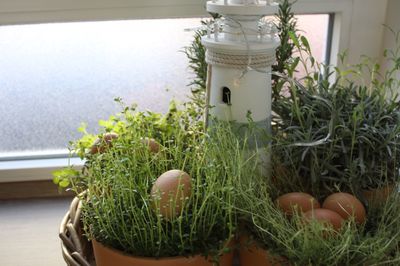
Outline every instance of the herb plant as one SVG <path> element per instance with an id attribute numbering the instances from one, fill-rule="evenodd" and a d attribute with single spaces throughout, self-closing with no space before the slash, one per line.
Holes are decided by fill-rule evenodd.
<path id="1" fill-rule="evenodd" d="M 292 32 L 289 35 L 296 48 L 287 66 L 285 75 L 279 75 L 288 91 L 282 94 L 273 101 L 273 139 L 270 152 L 271 156 L 272 175 L 268 177 L 258 176 L 250 182 L 238 183 L 238 199 L 235 203 L 242 225 L 257 243 L 284 264 L 291 265 L 398 265 L 400 261 L 400 235 L 398 231 L 400 224 L 400 215 L 399 193 L 393 193 L 380 204 L 367 205 L 361 191 L 365 189 L 393 185 L 396 192 L 399 185 L 400 103 L 396 93 L 400 88 L 400 83 L 397 77 L 400 71 L 400 33 L 394 34 L 398 44 L 395 50 L 385 50 L 385 58 L 390 61 L 391 67 L 382 73 L 379 65 L 366 60 L 357 65 L 346 68 L 335 68 L 318 63 L 313 59 L 307 39 Z M 295 191 L 309 192 L 321 201 L 332 192 L 347 191 L 352 193 L 362 200 L 367 207 L 367 222 L 358 226 L 353 219 L 347 220 L 339 232 L 318 222 L 305 223 L 303 215 L 296 213 L 290 218 L 277 208 L 275 200 L 281 194 Z M 295 71 L 299 65 L 307 69 L 305 76 L 295 79 Z M 369 79 L 361 79 L 367 72 Z"/>
<path id="2" fill-rule="evenodd" d="M 272 74 L 272 99 L 274 100 L 279 98 L 286 81 L 281 79 L 281 75 L 287 75 L 287 69 L 293 59 L 293 53 L 295 49 L 295 45 L 290 37 L 291 34 L 295 34 L 297 31 L 297 21 L 292 11 L 292 7 L 294 2 L 289 0 L 284 0 L 279 3 L 279 8 L 278 13 L 274 16 L 277 18 L 277 22 L 275 24 L 278 31 L 278 35 L 280 40 L 280 44 L 276 50 L 276 63 L 272 67 L 272 71 L 277 74 Z"/>
<path id="3" fill-rule="evenodd" d="M 388 183 L 396 183 L 399 179 L 400 162 L 398 158 L 400 145 L 400 104 L 396 92 L 400 87 L 394 76 L 399 72 L 399 62 L 400 55 L 397 48 L 397 53 L 387 51 L 386 55 L 390 54 L 393 62 L 393 67 L 380 76 L 376 73 L 380 66 L 376 64 L 371 67 L 365 62 L 345 71 L 336 68 L 336 77 L 334 82 L 330 82 L 334 73 L 330 72 L 328 67 L 321 65 L 317 68 L 307 72 L 308 74 L 299 81 L 292 77 L 287 78 L 289 92 L 287 97 L 283 96 L 273 102 L 275 114 L 275 144 L 273 148 L 274 160 L 276 167 L 275 177 L 287 184 L 286 189 L 292 189 L 296 186 L 304 190 L 323 196 L 333 190 L 339 189 L 351 191 L 359 196 L 362 189 L 375 188 L 380 187 Z M 348 72 L 357 75 L 362 70 L 364 74 L 366 69 L 370 69 L 371 79 L 370 83 L 362 83 L 349 78 Z M 295 40 L 298 46 L 302 46 L 302 40 Z"/>
<path id="4" fill-rule="evenodd" d="M 367 223 L 358 227 L 353 220 L 346 221 L 339 232 L 335 231 L 330 227 L 318 222 L 305 223 L 301 214 L 296 214 L 290 219 L 280 210 L 276 206 L 272 196 L 269 192 L 271 189 L 263 179 L 255 179 L 251 187 L 246 187 L 255 193 L 242 193 L 238 209 L 242 221 L 246 221 L 247 233 L 251 234 L 261 248 L 266 249 L 270 255 L 281 261 L 281 265 L 319 265 L 323 266 L 334 265 L 398 265 L 400 261 L 400 235 L 398 231 L 400 224 L 400 218 L 398 214 L 400 210 L 399 193 L 393 193 L 386 203 L 378 208 L 370 209 Z"/>
<path id="5" fill-rule="evenodd" d="M 236 225 L 236 216 L 232 205 L 235 198 L 234 181 L 244 175 L 243 166 L 247 160 L 244 154 L 246 151 L 235 137 L 228 123 L 214 121 L 212 129 L 204 131 L 203 123 L 196 117 L 197 113 L 191 109 L 193 105 L 189 103 L 183 111 L 172 104 L 170 110 L 166 115 L 138 112 L 131 108 L 124 108 L 122 113 L 103 123 L 105 132 L 115 132 L 119 135 L 103 153 L 91 154 L 87 134 L 82 139 L 75 142 L 74 149 L 86 159 L 86 166 L 78 178 L 69 177 L 73 189 L 79 194 L 83 189 L 87 191 L 82 198 L 83 208 L 82 217 L 87 236 L 106 245 L 137 256 L 156 257 L 187 256 L 201 254 L 215 257 L 229 250 L 228 243 L 235 233 Z M 171 169 L 179 169 L 188 173 L 192 180 L 192 192 L 180 214 L 172 219 L 167 219 L 159 213 L 150 191 L 158 176 Z M 142 140 L 144 138 L 154 138 L 160 145 L 160 151 L 154 154 Z"/>

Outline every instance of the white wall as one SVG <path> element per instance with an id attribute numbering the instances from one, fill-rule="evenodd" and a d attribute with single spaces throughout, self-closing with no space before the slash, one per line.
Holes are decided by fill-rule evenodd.
<path id="1" fill-rule="evenodd" d="M 387 12 L 385 24 L 393 29 L 395 32 L 400 31 L 400 0 L 389 0 L 388 3 L 387 8 Z M 381 53 L 383 54 L 384 49 L 393 49 L 396 45 L 394 36 L 393 35 L 388 29 L 385 29 L 383 38 L 382 49 Z M 382 55 L 381 59 L 381 63 L 384 68 L 385 68 L 389 67 L 388 62 L 386 62 Z M 398 75 L 398 79 L 400 79 L 400 72 Z"/>
<path id="2" fill-rule="evenodd" d="M 349 33 L 350 34 L 348 50 L 349 54 L 349 63 L 358 63 L 361 55 L 367 55 L 375 59 L 381 58 L 382 44 L 382 40 L 384 32 L 384 28 L 383 25 L 386 20 L 387 0 L 353 0 L 352 18 Z M 400 2 L 399 0 L 392 0 L 392 2 Z"/>

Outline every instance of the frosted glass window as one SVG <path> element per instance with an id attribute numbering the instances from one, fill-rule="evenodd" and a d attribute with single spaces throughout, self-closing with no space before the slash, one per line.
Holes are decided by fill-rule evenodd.
<path id="1" fill-rule="evenodd" d="M 2 139 L 0 143 L 0 158 L 22 154 L 27 155 L 36 152 L 43 154 L 65 150 L 69 141 L 80 136 L 77 130 L 81 122 L 87 122 L 89 131 L 94 132 L 98 129 L 97 120 L 106 118 L 119 110 L 113 99 L 121 96 L 126 103 L 137 103 L 139 108 L 162 112 L 167 111 L 169 99 L 174 98 L 183 102 L 191 92 L 187 85 L 191 78 L 186 57 L 180 50 L 192 41 L 193 31 L 184 30 L 199 27 L 200 19 L 160 19 L 153 20 L 63 23 L 11 26 L 0 26 L 0 135 Z M 328 23 L 328 15 L 299 16 L 299 25 L 309 36 L 311 44 L 320 55 L 319 59 L 323 60 L 326 46 Z"/>

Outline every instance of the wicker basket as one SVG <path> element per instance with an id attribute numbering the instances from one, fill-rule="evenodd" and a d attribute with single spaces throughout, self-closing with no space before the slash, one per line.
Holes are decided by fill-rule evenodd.
<path id="1" fill-rule="evenodd" d="M 92 248 L 91 247 L 91 243 L 83 236 L 82 232 L 80 216 L 81 216 L 81 202 L 79 198 L 75 197 L 72 202 L 69 210 L 64 217 L 61 223 L 59 232 L 59 236 L 61 240 L 61 244 L 62 254 L 65 261 L 69 266 L 92 266 L 96 265 L 94 261 Z"/>

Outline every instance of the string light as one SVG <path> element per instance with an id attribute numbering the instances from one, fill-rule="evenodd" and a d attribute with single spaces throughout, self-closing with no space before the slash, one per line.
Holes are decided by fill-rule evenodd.
<path id="1" fill-rule="evenodd" d="M 240 79 L 239 78 L 235 78 L 233 81 L 233 85 L 236 89 L 237 88 L 240 86 Z"/>
<path id="2" fill-rule="evenodd" d="M 246 50 L 248 55 L 248 61 L 247 66 L 241 73 L 237 79 L 240 80 L 245 76 L 247 72 L 251 71 L 255 71 L 261 73 L 265 73 L 267 74 L 271 72 L 251 67 L 252 59 L 251 61 L 250 50 L 250 42 L 247 35 L 246 31 L 254 31 L 253 29 L 245 28 L 238 20 L 234 19 L 231 17 L 226 17 L 225 19 L 230 21 L 237 25 L 237 28 L 239 28 L 241 33 L 242 33 L 244 41 L 246 46 Z M 269 27 L 266 27 L 266 33 L 270 35 L 272 40 L 274 38 L 277 32 L 275 30 L 276 28 L 272 22 L 263 22 Z M 230 25 L 231 28 L 234 25 Z"/>
<path id="3" fill-rule="evenodd" d="M 267 35 L 276 36 L 277 32 L 277 28 L 273 22 L 268 22 L 260 21 L 258 30 L 255 30 L 251 28 L 247 28 L 243 27 L 241 23 L 238 21 L 232 18 L 228 17 L 229 18 L 223 18 L 219 19 L 212 23 L 211 22 L 207 22 L 207 26 L 202 28 L 207 30 L 212 28 L 217 29 L 219 33 L 226 33 L 234 35 L 243 35 L 246 42 L 246 39 L 249 35 L 253 33 L 255 35 L 260 34 L 263 36 Z M 233 29 L 239 29 L 239 31 L 231 31 L 224 28 L 225 24 L 224 20 L 229 20 L 233 22 L 238 26 L 231 24 L 228 26 Z"/>
<path id="4" fill-rule="evenodd" d="M 219 27 L 218 23 L 214 23 L 214 39 L 217 43 L 218 42 L 219 32 Z"/>

